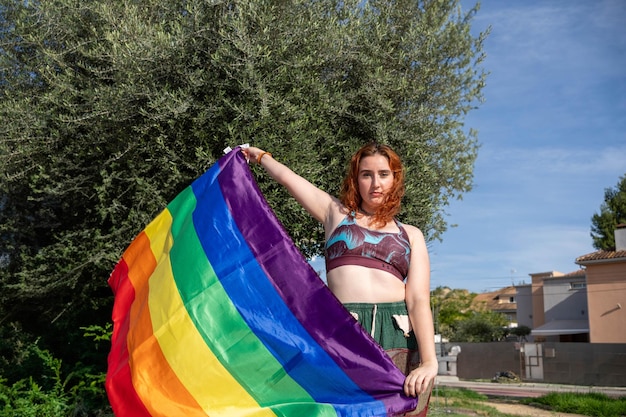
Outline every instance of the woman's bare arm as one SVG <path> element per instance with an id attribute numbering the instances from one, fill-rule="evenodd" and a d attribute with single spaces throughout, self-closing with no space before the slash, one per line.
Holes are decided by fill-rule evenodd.
<path id="1" fill-rule="evenodd" d="M 252 164 L 260 164 L 272 178 L 285 187 L 287 190 L 308 213 L 326 226 L 332 222 L 332 214 L 340 205 L 337 199 L 314 185 L 304 178 L 294 172 L 288 167 L 275 159 L 268 153 L 254 147 L 250 147 L 242 150 L 244 154 Z"/>
<path id="2" fill-rule="evenodd" d="M 425 392 L 434 380 L 438 372 L 438 362 L 435 351 L 433 319 L 430 304 L 430 268 L 428 252 L 423 234 L 420 230 L 412 226 L 406 226 L 411 242 L 411 260 L 409 273 L 406 284 L 406 302 L 410 320 L 417 340 L 421 363 L 419 367 L 411 372 L 405 380 L 404 388 L 406 395 L 415 396 Z"/>

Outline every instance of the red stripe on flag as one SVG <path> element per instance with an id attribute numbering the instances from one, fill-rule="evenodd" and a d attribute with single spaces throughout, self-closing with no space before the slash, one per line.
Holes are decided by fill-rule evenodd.
<path id="1" fill-rule="evenodd" d="M 128 266 L 123 258 L 117 265 L 111 275 L 108 282 L 116 297 L 112 315 L 113 320 L 115 324 L 112 336 L 112 347 L 108 359 L 108 370 L 105 384 L 109 400 L 116 415 L 130 415 L 138 417 L 150 417 L 150 415 L 133 387 L 128 360 L 129 356 L 126 342 L 126 338 L 129 328 L 129 315 L 130 307 L 135 298 L 135 291 L 128 277 Z"/>

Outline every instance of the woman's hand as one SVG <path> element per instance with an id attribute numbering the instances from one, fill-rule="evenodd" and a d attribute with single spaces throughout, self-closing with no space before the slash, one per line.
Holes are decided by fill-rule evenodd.
<path id="1" fill-rule="evenodd" d="M 245 148 L 242 148 L 241 151 L 249 163 L 256 164 L 258 163 L 258 158 L 263 152 L 265 152 L 258 148 L 254 147 L 249 147 Z"/>
<path id="2" fill-rule="evenodd" d="M 426 393 L 431 385 L 433 383 L 438 372 L 438 363 L 436 360 L 427 362 L 422 363 L 419 367 L 415 369 L 405 378 L 404 387 L 404 392 L 406 396 L 416 397 L 420 394 Z"/>

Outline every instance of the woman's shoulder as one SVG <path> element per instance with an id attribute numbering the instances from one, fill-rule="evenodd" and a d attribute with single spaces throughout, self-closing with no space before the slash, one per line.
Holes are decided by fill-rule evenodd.
<path id="1" fill-rule="evenodd" d="M 424 236 L 421 230 L 417 227 L 409 224 L 403 223 L 401 223 L 402 227 L 404 228 L 408 235 L 411 242 L 415 242 L 417 240 L 424 241 Z"/>

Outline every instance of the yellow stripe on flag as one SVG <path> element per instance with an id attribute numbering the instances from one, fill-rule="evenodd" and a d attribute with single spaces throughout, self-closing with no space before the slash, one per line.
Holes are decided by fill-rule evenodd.
<path id="1" fill-rule="evenodd" d="M 208 414 L 218 414 L 227 417 L 238 417 L 248 415 L 276 417 L 270 409 L 260 409 L 259 405 L 222 365 L 207 345 L 197 330 L 182 301 L 175 283 L 169 258 L 169 250 L 172 243 L 170 233 L 164 234 L 162 230 L 170 230 L 162 226 L 157 228 L 148 227 L 145 231 L 150 239 L 153 253 L 162 253 L 150 280 L 149 305 L 150 315 L 155 336 L 167 361 L 184 386 Z M 166 210 L 171 225 L 172 218 Z"/>

